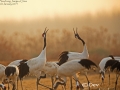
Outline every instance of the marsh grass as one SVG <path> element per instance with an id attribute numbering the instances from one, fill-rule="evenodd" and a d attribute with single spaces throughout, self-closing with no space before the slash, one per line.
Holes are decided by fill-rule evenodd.
<path id="1" fill-rule="evenodd" d="M 23 32 L 19 32 L 17 31 L 10 34 L 9 35 L 5 32 L 0 33 L 0 62 L 4 64 L 8 62 L 19 59 L 29 59 L 38 56 L 42 49 L 43 45 L 43 41 L 42 34 L 43 30 L 39 29 L 39 30 L 32 31 L 24 33 Z M 81 38 L 83 38 L 87 45 L 88 51 L 90 55 L 90 59 L 96 63 L 98 64 L 102 58 L 103 58 L 111 54 L 115 56 L 119 56 L 120 52 L 120 49 L 118 48 L 120 45 L 120 40 L 119 42 L 120 34 L 116 32 L 112 33 L 106 28 L 101 26 L 100 28 L 96 29 L 97 28 L 87 27 L 83 27 L 77 30 Z M 57 61 L 59 57 L 59 54 L 63 51 L 67 51 L 82 52 L 83 48 L 82 42 L 76 39 L 75 40 L 74 34 L 72 29 L 70 30 L 65 29 L 61 30 L 49 30 L 48 34 L 47 35 L 47 60 L 49 61 L 53 61 L 53 60 Z M 4 60 L 6 62 L 4 63 Z"/>

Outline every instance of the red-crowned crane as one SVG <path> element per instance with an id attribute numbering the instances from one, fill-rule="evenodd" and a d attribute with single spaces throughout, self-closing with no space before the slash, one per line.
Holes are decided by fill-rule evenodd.
<path id="1" fill-rule="evenodd" d="M 5 73 L 4 75 L 5 69 L 6 67 L 4 65 L 0 64 L 0 79 L 2 79 L 2 82 L 5 78 Z"/>
<path id="2" fill-rule="evenodd" d="M 18 68 L 21 63 L 24 63 L 28 60 L 24 59 L 19 59 L 21 60 L 15 60 L 8 64 L 8 66 L 11 65 L 16 65 Z M 22 80 L 20 79 L 22 90 L 23 90 L 22 84 Z M 17 83 L 17 88 L 18 86 L 18 81 L 19 77 L 18 76 Z"/>
<path id="3" fill-rule="evenodd" d="M 93 69 L 94 71 L 97 67 L 97 65 L 95 63 L 88 59 L 75 59 L 77 60 L 72 60 L 65 63 L 59 66 L 58 71 L 57 69 L 57 74 L 59 78 L 60 81 L 63 81 L 61 82 L 57 81 L 54 85 L 54 89 L 57 89 L 58 85 L 60 84 L 65 86 L 67 81 L 66 77 L 72 78 L 72 75 L 74 77 L 75 81 L 79 81 L 78 80 L 76 77 L 76 73 L 81 72 L 81 73 L 84 72 L 86 77 L 88 81 L 88 85 L 89 85 L 89 81 L 87 77 L 87 70 Z M 78 90 L 78 89 L 80 85 L 80 83 L 76 82 L 77 86 L 77 90 Z M 89 88 L 90 90 L 90 87 Z"/>
<path id="4" fill-rule="evenodd" d="M 76 38 L 81 41 L 82 41 L 82 43 L 84 47 L 82 53 L 77 52 L 73 52 L 63 51 L 60 55 L 58 65 L 61 65 L 66 62 L 69 61 L 77 59 L 88 59 L 89 57 L 89 55 L 85 41 L 81 38 L 77 32 L 77 27 L 76 29 L 76 33 L 73 27 L 73 29 L 75 37 Z M 70 79 L 71 89 L 72 87 L 72 78 L 70 78 L 71 80 Z"/>
<path id="5" fill-rule="evenodd" d="M 81 38 L 77 32 L 77 28 L 76 27 L 76 32 L 74 31 L 74 27 L 73 29 L 75 37 L 76 38 L 81 41 L 82 41 L 84 47 L 82 53 L 76 52 L 63 51 L 60 55 L 58 65 L 60 65 L 68 61 L 76 59 L 88 59 L 89 57 L 89 55 L 85 41 Z"/>
<path id="6" fill-rule="evenodd" d="M 5 74 L 8 81 L 8 90 L 9 90 L 9 84 L 11 80 L 13 85 L 13 86 L 12 90 L 16 90 L 16 82 L 19 74 L 19 70 L 17 66 L 15 65 L 8 65 L 7 67 L 6 65 Z"/>
<path id="7" fill-rule="evenodd" d="M 106 69 L 114 64 L 114 62 L 117 62 L 114 60 L 118 60 L 119 62 L 120 58 L 120 57 L 114 57 L 111 55 L 108 56 L 110 57 L 106 57 L 101 60 L 99 64 L 100 69 L 99 73 L 100 72 L 102 80 L 102 83 L 100 84 L 103 84 L 105 76 L 105 73 Z M 110 84 L 110 70 L 108 70 L 109 74 L 109 86 Z M 111 61 L 110 62 L 110 60 L 111 60 Z"/>
<path id="8" fill-rule="evenodd" d="M 44 39 L 44 44 L 43 49 L 39 55 L 39 56 L 36 57 L 31 59 L 26 62 L 19 65 L 19 69 L 20 73 L 19 74 L 19 78 L 21 79 L 25 76 L 29 74 L 30 75 L 35 75 L 37 78 L 37 83 L 36 81 L 37 86 L 37 90 L 38 90 L 38 81 L 41 74 L 41 72 L 46 63 L 46 36 L 48 29 L 47 31 L 45 27 L 45 30 L 43 34 L 42 35 Z"/>

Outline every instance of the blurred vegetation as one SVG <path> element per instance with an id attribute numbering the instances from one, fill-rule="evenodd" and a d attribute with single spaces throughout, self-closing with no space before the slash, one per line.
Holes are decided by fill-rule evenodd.
<path id="1" fill-rule="evenodd" d="M 16 31 L 10 34 L 6 33 L 7 32 L 3 30 L 0 34 L 0 63 L 4 63 L 10 62 L 14 60 L 21 59 L 29 59 L 35 57 L 39 55 L 43 47 L 43 43 L 42 32 L 45 30 L 37 29 L 39 30 L 35 30 L 31 31 L 28 33 Z M 100 28 L 94 29 L 96 28 L 86 27 L 78 28 L 78 32 L 81 37 L 86 42 L 90 57 L 90 59 L 97 63 L 98 64 L 102 58 L 103 58 L 111 54 L 115 56 L 119 56 L 120 54 L 120 48 L 119 50 L 120 42 L 120 33 L 112 32 L 111 34 L 107 28 L 101 26 Z M 59 54 L 63 51 L 67 51 L 82 52 L 83 48 L 83 45 L 79 40 L 75 39 L 74 34 L 72 30 L 65 29 L 61 30 L 53 29 L 55 30 L 49 30 L 47 34 L 47 60 L 49 61 L 58 60 L 59 56 Z"/>

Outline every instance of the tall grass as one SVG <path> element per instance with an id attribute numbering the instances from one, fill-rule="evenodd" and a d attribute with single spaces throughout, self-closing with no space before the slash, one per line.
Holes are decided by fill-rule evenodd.
<path id="1" fill-rule="evenodd" d="M 31 31 L 28 33 L 16 31 L 9 35 L 9 34 L 4 31 L 0 33 L 0 63 L 8 62 L 19 59 L 29 59 L 38 56 L 42 49 L 43 45 L 43 41 L 42 34 L 43 30 L 39 29 L 37 30 Z M 87 45 L 88 50 L 90 55 L 90 59 L 96 62 L 97 63 L 104 57 L 108 56 L 110 54 L 119 56 L 120 54 L 120 50 L 119 48 L 120 44 L 119 37 L 120 39 L 120 34 L 118 33 L 110 33 L 108 29 L 104 27 L 100 26 L 102 27 L 95 29 L 97 28 L 87 27 L 88 26 L 80 28 L 79 27 L 78 32 L 82 39 L 83 38 Z M 63 51 L 69 51 L 82 52 L 83 48 L 83 46 L 81 42 L 79 40 L 75 39 L 74 34 L 72 30 L 64 29 L 63 30 L 55 29 L 53 30 L 49 30 L 47 34 L 47 60 L 49 61 L 54 60 L 58 60 L 59 56 L 59 54 Z"/>

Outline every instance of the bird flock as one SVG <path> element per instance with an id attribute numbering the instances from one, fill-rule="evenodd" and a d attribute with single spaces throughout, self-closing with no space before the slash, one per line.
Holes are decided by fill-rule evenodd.
<path id="1" fill-rule="evenodd" d="M 38 85 L 40 85 L 51 90 L 57 90 L 58 86 L 62 84 L 63 90 L 66 90 L 67 76 L 70 80 L 70 90 L 73 90 L 72 80 L 74 80 L 76 83 L 76 90 L 84 90 L 84 88 L 80 82 L 79 78 L 78 78 L 77 74 L 80 73 L 84 74 L 88 82 L 88 89 L 90 90 L 90 85 L 89 87 L 90 82 L 87 75 L 88 71 L 95 71 L 99 69 L 99 73 L 101 77 L 101 85 L 105 84 L 104 83 L 105 76 L 105 72 L 108 71 L 109 73 L 109 86 L 110 84 L 110 73 L 113 72 L 116 74 L 116 78 L 114 90 L 117 90 L 118 79 L 120 74 L 120 57 L 118 57 L 110 55 L 106 57 L 101 60 L 98 66 L 91 60 L 89 59 L 89 55 L 86 43 L 85 42 L 79 35 L 76 27 L 76 30 L 75 31 L 73 27 L 73 31 L 75 38 L 81 42 L 82 42 L 83 46 L 83 50 L 81 53 L 77 52 L 65 51 L 61 52 L 60 56 L 58 61 L 50 62 L 47 61 L 46 51 L 47 43 L 47 32 L 50 30 L 46 27 L 42 35 L 44 44 L 43 47 L 42 51 L 40 51 L 40 54 L 36 57 L 32 58 L 28 60 L 25 59 L 15 60 L 6 66 L 0 64 L 0 80 L 1 78 L 0 90 L 10 90 L 9 84 L 13 85 L 12 86 L 12 90 L 18 90 L 18 80 L 20 80 L 21 84 L 21 89 L 23 90 L 24 83 L 23 85 L 22 83 L 23 79 L 28 76 L 33 75 L 36 77 L 36 90 L 41 90 L 40 89 L 38 89 Z M 40 83 L 40 81 L 42 78 L 46 78 L 47 77 L 51 77 L 51 83 L 52 83 L 51 87 L 49 87 L 45 85 Z"/>

